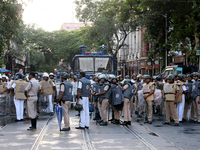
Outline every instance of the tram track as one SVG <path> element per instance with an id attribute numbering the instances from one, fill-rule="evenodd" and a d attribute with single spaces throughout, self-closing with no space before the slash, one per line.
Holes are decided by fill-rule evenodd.
<path id="1" fill-rule="evenodd" d="M 84 129 L 83 132 L 84 145 L 84 149 L 87 150 L 95 150 L 94 146 L 91 142 L 90 137 L 89 139 L 88 129 Z"/>
<path id="2" fill-rule="evenodd" d="M 41 130 L 34 143 L 31 148 L 31 150 L 37 150 L 40 144 L 40 143 L 42 140 L 46 132 L 47 128 L 48 125 L 52 118 L 53 117 L 49 117 L 49 118 Z"/>
<path id="3" fill-rule="evenodd" d="M 134 136 L 145 145 L 151 150 L 158 150 L 156 148 L 147 141 L 134 130 L 132 129 L 128 126 L 123 126 L 128 132 Z"/>

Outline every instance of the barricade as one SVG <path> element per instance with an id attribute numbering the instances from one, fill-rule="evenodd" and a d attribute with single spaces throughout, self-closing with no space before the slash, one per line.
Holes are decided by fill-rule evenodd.
<path id="1" fill-rule="evenodd" d="M 40 113 L 48 113 L 49 109 L 48 111 L 49 100 L 48 96 L 49 95 L 39 94 L 39 107 Z"/>
<path id="2" fill-rule="evenodd" d="M 0 113 L 1 117 L 2 115 L 6 115 L 6 95 L 0 95 Z"/>

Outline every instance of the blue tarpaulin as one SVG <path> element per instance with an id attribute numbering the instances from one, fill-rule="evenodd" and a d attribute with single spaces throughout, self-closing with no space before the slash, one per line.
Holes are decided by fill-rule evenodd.
<path id="1" fill-rule="evenodd" d="M 6 69 L 0 68 L 0 71 L 4 74 L 9 74 L 10 72 L 10 71 Z"/>

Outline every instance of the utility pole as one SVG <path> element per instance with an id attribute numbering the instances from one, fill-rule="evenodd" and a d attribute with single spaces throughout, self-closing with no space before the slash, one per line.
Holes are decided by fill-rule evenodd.
<path id="1" fill-rule="evenodd" d="M 165 42 L 167 45 L 167 31 L 168 33 L 167 28 L 167 12 L 165 15 Z M 167 57 L 167 46 L 166 44 L 165 53 L 165 66 L 169 65 L 168 64 Z"/>

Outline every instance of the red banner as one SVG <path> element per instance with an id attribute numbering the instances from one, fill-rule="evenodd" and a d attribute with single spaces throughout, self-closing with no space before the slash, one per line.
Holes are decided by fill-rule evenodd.
<path id="1" fill-rule="evenodd" d="M 148 70 L 152 70 L 152 65 L 150 65 L 148 66 L 147 67 Z"/>

